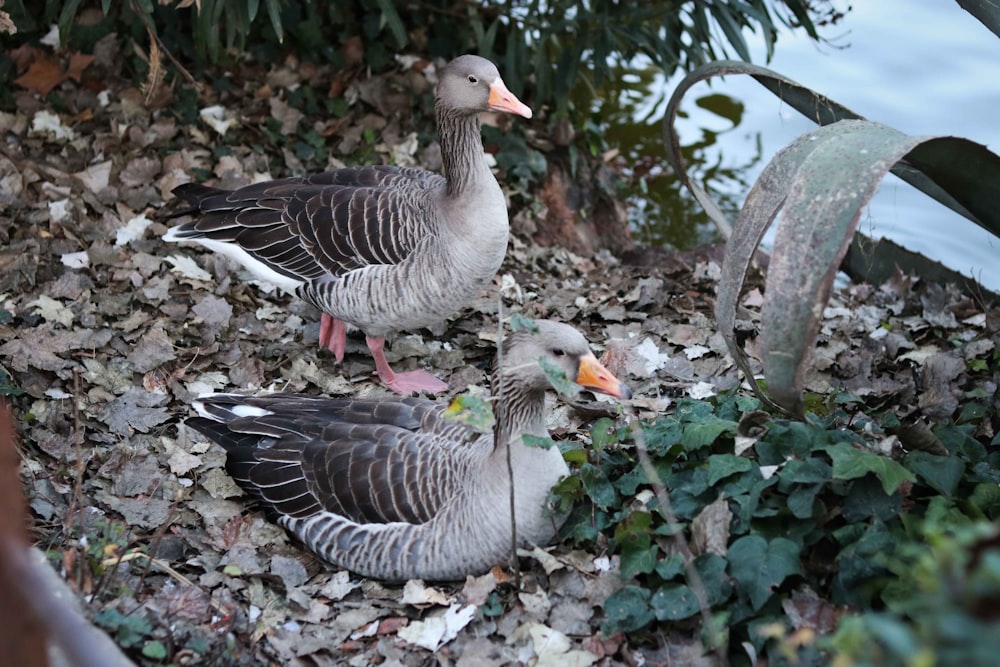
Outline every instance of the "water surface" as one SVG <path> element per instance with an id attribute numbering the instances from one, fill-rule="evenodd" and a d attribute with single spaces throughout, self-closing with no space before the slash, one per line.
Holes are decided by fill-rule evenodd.
<path id="1" fill-rule="evenodd" d="M 955 3 L 936 0 L 880 0 L 854 3 L 844 20 L 820 31 L 830 44 L 815 44 L 804 34 L 781 33 L 771 63 L 766 63 L 762 40 L 748 33 L 754 60 L 830 97 L 858 113 L 912 135 L 952 135 L 968 138 L 1000 153 L 1000 39 Z M 816 127 L 747 76 L 732 76 L 690 89 L 681 108 L 687 116 L 677 123 L 682 142 L 702 163 L 698 171 L 712 175 L 708 183 L 730 198 L 731 209 L 741 204 L 747 190 L 776 151 Z M 977 277 L 988 288 L 1000 290 L 1000 240 L 890 175 L 860 219 L 859 231 L 878 237 L 885 237 L 963 273 Z M 683 74 L 653 85 L 654 94 L 631 100 L 633 111 L 652 136 L 656 135 L 667 97 Z M 634 216 L 650 215 L 651 219 L 635 221 L 639 229 L 648 222 L 653 230 L 667 228 L 664 239 L 677 245 L 691 245 L 670 238 L 669 229 L 680 212 L 640 206 Z M 721 116 L 708 101 L 721 94 L 743 108 L 736 118 Z M 681 233 L 699 240 L 709 233 L 702 219 L 687 223 Z M 642 232 L 653 242 L 661 240 L 659 232 Z M 658 158 L 663 149 L 649 148 Z M 635 134 L 634 128 L 625 128 L 624 135 Z"/>

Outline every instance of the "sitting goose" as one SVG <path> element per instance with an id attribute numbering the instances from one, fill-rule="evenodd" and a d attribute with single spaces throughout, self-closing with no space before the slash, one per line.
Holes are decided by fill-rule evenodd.
<path id="1" fill-rule="evenodd" d="M 191 206 L 172 215 L 194 214 L 197 218 L 168 230 L 164 241 L 194 241 L 237 260 L 259 278 L 297 295 L 323 311 L 319 340 L 342 362 L 346 341 L 346 324 L 362 329 L 382 383 L 399 394 L 446 391 L 448 385 L 423 370 L 395 373 L 384 358 L 384 338 L 394 332 L 436 325 L 461 308 L 493 279 L 505 255 L 510 231 L 505 198 L 485 158 L 480 135 L 480 112 L 491 110 L 531 117 L 533 112 L 509 91 L 492 62 L 467 54 L 452 61 L 440 71 L 435 105 L 444 176 L 421 169 L 389 166 L 349 167 L 304 177 L 294 177 L 253 184 L 231 191 L 194 184 L 181 185 L 172 192 Z"/>
<path id="2" fill-rule="evenodd" d="M 491 435 L 444 416 L 446 405 L 421 398 L 335 399 L 283 393 L 248 398 L 224 393 L 200 398 L 193 404 L 202 417 L 189 418 L 187 424 L 227 449 L 226 470 L 276 521 L 327 562 L 366 576 L 395 581 L 410 579 L 450 580 L 484 572 L 505 560 L 510 550 L 510 490 L 507 463 L 508 447 L 514 472 L 517 528 L 521 542 L 544 545 L 553 538 L 561 519 L 548 515 L 544 507 L 551 487 L 569 471 L 558 449 L 525 445 L 521 435 L 548 437 L 544 413 L 545 392 L 552 387 L 543 366 L 558 368 L 580 386 L 618 397 L 630 398 L 632 392 L 599 363 L 581 334 L 566 324 L 537 320 L 535 331 L 523 330 L 512 333 L 505 342 L 501 368 L 493 379 L 495 395 L 502 380 L 505 411 L 494 405 L 496 423 Z"/>

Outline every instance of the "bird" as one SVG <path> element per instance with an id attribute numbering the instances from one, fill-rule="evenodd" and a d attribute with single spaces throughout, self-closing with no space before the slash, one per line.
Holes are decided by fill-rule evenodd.
<path id="1" fill-rule="evenodd" d="M 495 111 L 532 118 L 532 110 L 509 91 L 492 61 L 473 55 L 462 55 L 439 70 L 435 109 L 443 169 L 441 174 L 414 167 L 384 165 L 347 167 L 301 177 L 289 177 L 247 185 L 231 191 L 196 183 L 182 184 L 172 191 L 179 203 L 170 217 L 192 215 L 192 219 L 169 229 L 162 238 L 169 242 L 192 241 L 236 260 L 257 277 L 307 301 L 322 311 L 319 342 L 333 353 L 338 363 L 343 361 L 348 326 L 362 330 L 382 384 L 400 394 L 447 392 L 448 385 L 423 369 L 396 373 L 384 356 L 385 338 L 398 332 L 438 326 L 465 306 L 497 273 L 508 249 L 509 223 L 505 197 L 485 157 L 480 131 L 480 112 Z"/>
<path id="2" fill-rule="evenodd" d="M 268 516 L 324 561 L 364 576 L 392 582 L 413 579 L 445 581 L 483 573 L 506 561 L 512 544 L 509 456 L 513 479 L 516 532 L 520 544 L 548 545 L 565 516 L 547 510 L 548 492 L 569 470 L 557 446 L 539 447 L 540 438 L 547 438 L 545 393 L 553 389 L 553 374 L 586 389 L 627 400 L 632 391 L 599 363 L 581 332 L 564 323 L 534 319 L 531 326 L 507 334 L 492 379 L 494 421 L 491 431 L 482 430 L 448 416 L 456 410 L 445 402 L 424 397 L 335 398 L 279 393 L 251 397 L 217 393 L 195 399 L 193 406 L 199 415 L 188 418 L 185 424 L 226 449 L 226 471 Z"/>

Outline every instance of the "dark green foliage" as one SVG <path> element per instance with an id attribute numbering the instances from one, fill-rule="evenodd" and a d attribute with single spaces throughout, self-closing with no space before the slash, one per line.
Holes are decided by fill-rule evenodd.
<path id="1" fill-rule="evenodd" d="M 295 50 L 302 59 L 344 65 L 343 45 L 352 38 L 361 37 L 365 64 L 378 71 L 390 65 L 396 52 L 420 52 L 446 59 L 467 51 L 480 54 L 499 62 L 510 89 L 522 96 L 532 87 L 531 99 L 560 113 L 571 111 L 573 90 L 595 91 L 617 75 L 621 67 L 642 56 L 667 73 L 733 53 L 746 60 L 749 56 L 742 29 L 761 34 L 771 52 L 780 26 L 801 27 L 815 37 L 815 25 L 837 20 L 841 14 L 829 5 L 808 0 L 748 0 L 696 0 L 630 4 L 607 0 L 557 0 L 543 3 L 536 0 L 506 0 L 494 3 L 442 0 L 414 3 L 401 0 L 353 0 L 331 3 L 308 0 L 205 0 L 184 9 L 152 0 L 86 2 L 82 0 L 47 0 L 41 9 L 16 0 L 5 5 L 22 33 L 39 34 L 56 22 L 65 41 L 75 48 L 84 48 L 112 30 L 130 37 L 145 51 L 148 47 L 147 26 L 156 32 L 163 46 L 184 63 L 219 64 L 246 50 L 260 60 L 279 59 L 281 50 Z M 84 27 L 76 20 L 84 9 L 98 7 L 106 18 L 99 26 Z"/>
<path id="2" fill-rule="evenodd" d="M 602 534 L 618 557 L 625 586 L 607 600 L 603 630 L 641 634 L 659 622 L 671 622 L 676 630 L 698 631 L 703 613 L 726 614 L 723 636 L 712 641 L 735 648 L 749 641 L 761 656 L 783 665 L 792 654 L 803 664 L 824 664 L 834 655 L 845 655 L 864 664 L 864 655 L 877 655 L 896 665 L 922 651 L 938 656 L 939 664 L 958 664 L 987 654 L 983 603 L 1000 599 L 1000 534 L 990 522 L 1000 511 L 996 450 L 977 439 L 973 425 L 945 425 L 933 431 L 950 453 L 945 456 L 915 451 L 895 459 L 876 449 L 885 437 L 877 418 L 852 416 L 843 409 L 854 401 L 831 401 L 834 410 L 825 416 L 809 415 L 806 422 L 775 420 L 764 424 L 751 448 L 736 454 L 736 437 L 744 414 L 754 413 L 754 424 L 761 425 L 757 399 L 724 395 L 708 401 L 681 399 L 672 412 L 641 428 L 653 466 L 667 488 L 672 510 L 689 542 L 693 540 L 692 525 L 709 505 L 723 498 L 731 514 L 730 524 L 714 523 L 726 541 L 725 552 L 697 551 L 692 562 L 701 584 L 690 580 L 668 521 L 660 510 L 629 434 L 605 421 L 595 424 L 590 459 L 556 491 L 579 502 L 565 525 L 564 537 L 572 541 L 592 541 Z M 791 643 L 787 603 L 804 592 L 829 610 L 851 608 L 864 617 L 844 615 L 839 632 L 802 645 Z M 733 664 L 743 664 L 741 649 L 733 648 L 729 657 Z M 698 601 L 698 586 L 705 592 L 706 609 Z M 880 419 L 895 426 L 895 418 Z"/>

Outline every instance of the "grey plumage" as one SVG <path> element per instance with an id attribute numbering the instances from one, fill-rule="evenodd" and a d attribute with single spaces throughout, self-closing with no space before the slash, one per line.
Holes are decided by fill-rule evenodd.
<path id="1" fill-rule="evenodd" d="M 165 241 L 194 241 L 237 260 L 258 276 L 314 304 L 324 313 L 320 341 L 343 359 L 345 323 L 363 330 L 383 383 L 403 394 L 421 390 L 441 391 L 447 386 L 420 372 L 411 379 L 390 370 L 382 351 L 383 339 L 393 333 L 437 325 L 460 309 L 493 279 L 505 255 L 509 232 L 506 200 L 486 161 L 481 143 L 479 113 L 490 109 L 531 117 L 531 111 L 507 90 L 492 62 L 475 56 L 461 56 L 440 71 L 435 109 L 445 174 L 439 175 L 421 169 L 390 166 L 351 167 L 309 176 L 279 179 L 228 191 L 197 184 L 180 185 L 173 193 L 191 205 L 177 214 L 192 214 L 195 218 L 167 231 Z"/>
<path id="2" fill-rule="evenodd" d="M 270 516 L 326 561 L 364 575 L 390 580 L 415 578 L 452 579 L 482 572 L 504 561 L 510 546 L 509 486 L 506 459 L 509 446 L 514 470 L 517 528 L 523 542 L 545 544 L 554 536 L 561 518 L 547 515 L 544 506 L 550 489 L 568 470 L 557 448 L 526 447 L 521 435 L 545 436 L 544 393 L 552 387 L 539 359 L 544 359 L 583 386 L 619 397 L 629 397 L 631 391 L 598 363 L 581 334 L 565 324 L 539 320 L 536 332 L 518 331 L 507 339 L 502 371 L 493 377 L 495 385 L 503 377 L 504 410 L 498 411 L 493 434 L 482 434 L 442 414 L 447 406 L 421 398 L 369 399 L 333 399 L 291 394 L 244 397 L 223 394 L 200 398 L 194 405 L 201 415 L 186 423 L 227 449 L 227 471 Z"/>

